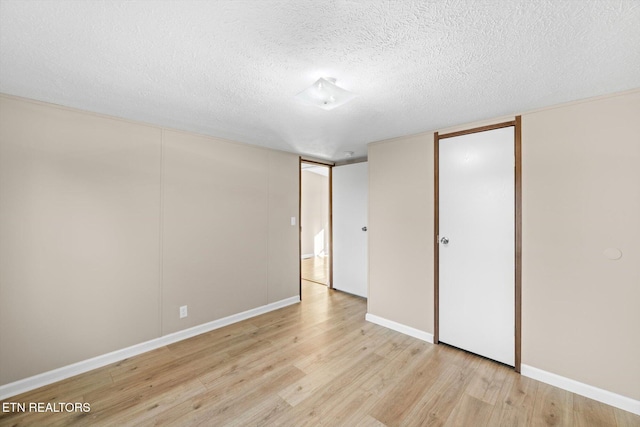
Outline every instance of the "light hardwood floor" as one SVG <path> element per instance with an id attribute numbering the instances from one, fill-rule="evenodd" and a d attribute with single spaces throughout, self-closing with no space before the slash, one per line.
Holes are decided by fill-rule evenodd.
<path id="1" fill-rule="evenodd" d="M 328 257 L 317 257 L 306 258 L 301 260 L 301 275 L 302 279 L 314 282 L 321 284 L 328 285 L 329 281 L 328 275 L 329 259 Z"/>
<path id="2" fill-rule="evenodd" d="M 432 345 L 364 321 L 367 301 L 314 283 L 303 282 L 303 302 L 223 328 L 9 399 L 13 402 L 89 402 L 92 411 L 82 414 L 0 414 L 0 426 L 190 425 L 217 426 L 380 426 L 421 425 L 476 426 L 640 426 L 640 417 L 521 376 L 505 366 L 444 345 Z"/>

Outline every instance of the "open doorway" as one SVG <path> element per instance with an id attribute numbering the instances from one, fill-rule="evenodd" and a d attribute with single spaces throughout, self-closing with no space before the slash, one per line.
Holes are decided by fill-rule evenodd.
<path id="1" fill-rule="evenodd" d="M 300 167 L 300 183 L 301 187 L 300 208 L 300 247 L 301 258 L 300 263 L 301 281 L 332 288 L 332 262 L 331 255 L 332 249 L 331 235 L 331 167 L 323 164 L 301 160 Z"/>

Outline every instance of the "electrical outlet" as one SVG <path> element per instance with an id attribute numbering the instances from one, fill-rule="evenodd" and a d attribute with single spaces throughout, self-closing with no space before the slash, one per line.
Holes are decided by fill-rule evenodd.
<path id="1" fill-rule="evenodd" d="M 180 306 L 179 311 L 179 316 L 180 318 L 184 318 L 188 316 L 188 312 L 186 304 L 185 306 Z"/>

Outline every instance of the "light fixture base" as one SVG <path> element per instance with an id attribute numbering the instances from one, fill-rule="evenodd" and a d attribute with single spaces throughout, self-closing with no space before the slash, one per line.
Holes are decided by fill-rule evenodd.
<path id="1" fill-rule="evenodd" d="M 331 110 L 340 106 L 341 106 L 354 99 L 357 95 L 340 87 L 335 84 L 336 80 L 335 78 L 328 77 L 318 79 L 313 85 L 296 95 L 295 97 L 308 104 L 314 105 L 325 110 Z"/>

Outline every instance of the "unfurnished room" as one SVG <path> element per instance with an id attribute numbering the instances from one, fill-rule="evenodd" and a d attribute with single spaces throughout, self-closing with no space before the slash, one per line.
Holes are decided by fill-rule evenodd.
<path id="1" fill-rule="evenodd" d="M 640 426 L 640 0 L 327 0 L 0 0 L 0 426 L 541 426 Z"/>

